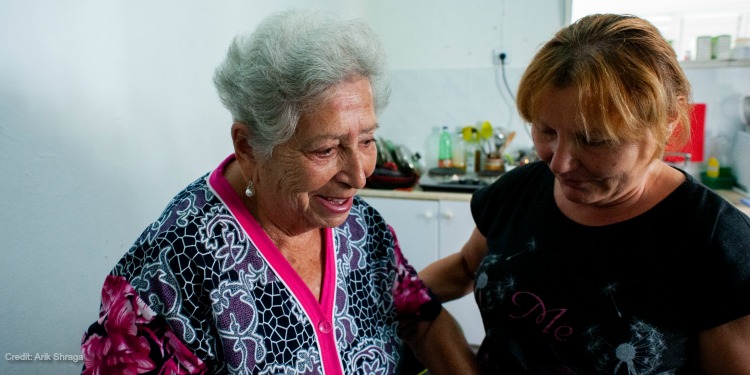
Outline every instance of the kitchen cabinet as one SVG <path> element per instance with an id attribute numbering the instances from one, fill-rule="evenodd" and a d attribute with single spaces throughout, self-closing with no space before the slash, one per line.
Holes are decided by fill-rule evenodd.
<path id="1" fill-rule="evenodd" d="M 415 269 L 420 270 L 439 258 L 439 201 L 362 197 L 376 209 L 394 229 L 404 256 Z"/>
<path id="2" fill-rule="evenodd" d="M 408 193 L 400 192 L 393 198 L 381 193 L 377 196 L 371 196 L 364 191 L 360 195 L 379 212 L 394 229 L 404 256 L 415 269 L 420 270 L 436 260 L 458 251 L 469 237 L 474 227 L 469 205 L 470 194 L 444 194 L 432 197 L 421 192 L 410 193 L 419 198 L 410 198 Z M 484 329 L 479 311 L 472 293 L 458 300 L 449 302 L 444 305 L 460 324 L 470 344 L 479 346 L 484 336 Z"/>

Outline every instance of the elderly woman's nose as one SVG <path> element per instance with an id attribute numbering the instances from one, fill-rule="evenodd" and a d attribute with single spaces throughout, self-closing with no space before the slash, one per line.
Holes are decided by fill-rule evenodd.
<path id="1" fill-rule="evenodd" d="M 342 159 L 341 164 L 341 170 L 339 174 L 344 182 L 357 189 L 361 189 L 364 188 L 366 181 L 366 172 L 364 168 L 365 164 L 364 155 L 356 152 L 352 152 Z"/>

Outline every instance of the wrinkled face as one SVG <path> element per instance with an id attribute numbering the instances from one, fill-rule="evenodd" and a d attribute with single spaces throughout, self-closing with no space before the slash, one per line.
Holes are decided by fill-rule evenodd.
<path id="1" fill-rule="evenodd" d="M 260 166 L 257 198 L 263 207 L 264 215 L 270 219 L 273 225 L 286 232 L 298 233 L 323 227 L 336 227 L 347 218 L 356 191 L 365 186 L 366 178 L 374 171 L 376 160 L 375 132 L 377 123 L 369 79 L 359 78 L 341 84 L 333 88 L 327 98 L 314 112 L 305 114 L 301 117 L 295 134 L 290 140 L 275 149 L 270 161 Z"/>
<path id="2" fill-rule="evenodd" d="M 624 141 L 619 144 L 614 144 L 601 135 L 591 134 L 587 137 L 578 114 L 577 103 L 578 93 L 575 87 L 550 91 L 540 105 L 537 119 L 532 122 L 532 138 L 538 154 L 548 165 L 556 180 L 556 187 L 567 200 L 579 204 L 589 204 L 601 206 L 616 204 L 644 186 L 647 166 L 652 162 L 655 146 L 652 141 Z"/>

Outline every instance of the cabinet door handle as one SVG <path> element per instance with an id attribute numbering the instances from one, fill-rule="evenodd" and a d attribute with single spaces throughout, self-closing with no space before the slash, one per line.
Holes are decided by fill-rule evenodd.
<path id="1" fill-rule="evenodd" d="M 454 215 L 454 213 L 452 211 L 448 210 L 446 211 L 444 211 L 442 216 L 446 219 L 452 219 Z"/>
<path id="2" fill-rule="evenodd" d="M 429 219 L 433 218 L 434 215 L 432 211 L 425 211 L 424 213 L 424 217 L 427 219 Z"/>

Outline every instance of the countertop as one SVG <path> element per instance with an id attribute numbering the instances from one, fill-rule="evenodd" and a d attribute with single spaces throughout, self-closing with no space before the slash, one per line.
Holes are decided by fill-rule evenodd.
<path id="1" fill-rule="evenodd" d="M 365 197 L 373 197 L 392 198 L 409 199 L 434 200 L 470 201 L 472 195 L 469 193 L 445 192 L 433 191 L 425 191 L 418 187 L 408 190 L 399 189 L 395 190 L 363 189 L 359 191 L 358 195 Z"/>
<path id="2" fill-rule="evenodd" d="M 744 195 L 733 190 L 715 190 L 716 194 L 717 193 L 731 203 L 741 211 L 750 217 L 750 207 L 740 202 L 740 200 Z"/>
<path id="3" fill-rule="evenodd" d="M 424 191 L 417 186 L 410 190 L 392 190 L 364 189 L 360 190 L 359 195 L 365 197 L 399 198 L 402 199 L 440 200 L 465 201 L 470 201 L 471 197 L 470 193 L 443 192 L 429 191 Z M 746 215 L 750 216 L 750 207 L 740 202 L 740 200 L 744 195 L 732 190 L 716 190 L 714 191 L 731 203 Z"/>

